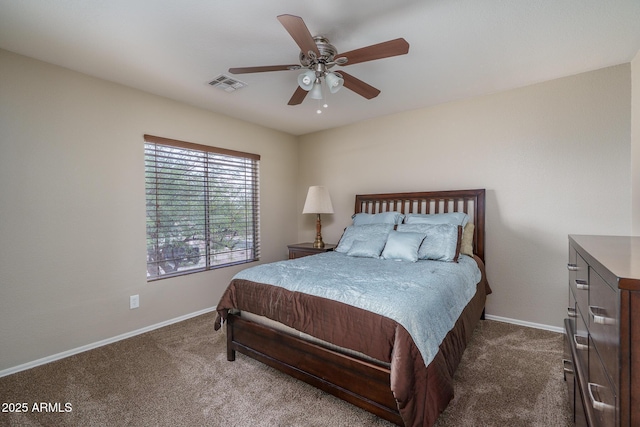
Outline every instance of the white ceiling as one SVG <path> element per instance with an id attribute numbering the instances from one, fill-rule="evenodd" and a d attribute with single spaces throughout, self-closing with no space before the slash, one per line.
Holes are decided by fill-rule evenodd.
<path id="1" fill-rule="evenodd" d="M 329 0 L 319 1 L 285 0 L 0 0 L 0 48 L 18 53 L 220 113 L 299 135 L 386 115 L 521 86 L 627 62 L 640 50 L 640 0 Z M 409 54 L 358 64 L 344 70 L 381 90 L 380 96 L 369 101 L 345 88 L 328 97 L 329 108 L 321 115 L 316 114 L 316 102 L 308 97 L 299 107 L 286 105 L 295 90 L 298 70 L 234 75 L 249 86 L 230 94 L 207 83 L 232 67 L 290 64 L 298 63 L 299 48 L 275 16 L 286 13 L 303 17 L 312 35 L 324 35 L 342 52 L 401 37 L 410 43 Z"/>

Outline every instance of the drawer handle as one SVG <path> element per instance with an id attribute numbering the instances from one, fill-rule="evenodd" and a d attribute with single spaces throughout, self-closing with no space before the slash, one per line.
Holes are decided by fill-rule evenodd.
<path id="1" fill-rule="evenodd" d="M 572 307 L 568 307 L 567 310 L 567 316 L 573 318 L 577 317 L 577 312 L 576 308 Z"/>
<path id="2" fill-rule="evenodd" d="M 575 264 L 570 263 L 566 265 L 569 271 L 578 271 L 579 269 L 579 267 Z"/>
<path id="3" fill-rule="evenodd" d="M 616 319 L 602 315 L 603 309 L 599 307 L 595 306 L 589 306 L 588 310 L 590 315 L 592 316 L 595 323 L 605 325 L 616 325 Z"/>
<path id="4" fill-rule="evenodd" d="M 588 344 L 580 343 L 579 344 L 578 339 L 586 339 L 586 337 L 579 336 L 578 334 L 574 334 L 573 339 L 577 350 L 588 350 L 589 347 Z"/>
<path id="5" fill-rule="evenodd" d="M 601 411 L 615 411 L 615 406 L 596 400 L 591 389 L 596 388 L 604 388 L 603 386 L 593 383 L 588 382 L 588 387 L 589 395 L 592 407 L 596 410 Z"/>
<path id="6" fill-rule="evenodd" d="M 577 289 L 584 290 L 588 290 L 589 288 L 589 286 L 586 280 L 578 279 L 576 279 L 575 282 Z"/>
<path id="7" fill-rule="evenodd" d="M 566 359 L 562 359 L 564 380 L 566 381 L 566 375 L 569 374 L 574 374 L 573 365 L 573 364 L 572 360 Z"/>

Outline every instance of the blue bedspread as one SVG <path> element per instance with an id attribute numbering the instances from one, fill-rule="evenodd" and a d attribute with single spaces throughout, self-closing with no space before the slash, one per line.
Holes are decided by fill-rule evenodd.
<path id="1" fill-rule="evenodd" d="M 427 367 L 437 353 L 440 345 L 476 291 L 476 285 L 481 279 L 481 273 L 475 260 L 465 255 L 461 255 L 458 263 L 424 260 L 412 263 L 369 258 L 356 258 L 334 251 L 306 257 L 256 266 L 239 272 L 234 278 L 247 280 L 281 287 L 291 291 L 301 292 L 345 303 L 393 319 L 405 328 L 412 337 L 424 360 Z"/>

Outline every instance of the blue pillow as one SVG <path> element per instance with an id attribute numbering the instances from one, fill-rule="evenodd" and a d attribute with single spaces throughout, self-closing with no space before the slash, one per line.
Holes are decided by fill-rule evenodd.
<path id="1" fill-rule="evenodd" d="M 448 212 L 450 213 L 428 214 L 407 214 L 404 221 L 407 224 L 448 224 L 459 225 L 463 227 L 466 225 L 469 220 L 468 214 L 461 212 Z"/>
<path id="2" fill-rule="evenodd" d="M 460 253 L 461 233 L 462 227 L 450 224 L 402 224 L 397 227 L 398 232 L 413 232 L 424 233 L 426 236 L 419 249 L 418 254 L 419 259 L 426 259 L 451 262 L 457 262 Z"/>
<path id="3" fill-rule="evenodd" d="M 386 236 L 380 235 L 368 240 L 355 240 L 346 254 L 349 256 L 375 258 L 379 258 L 382 251 L 385 245 L 386 241 Z"/>
<path id="4" fill-rule="evenodd" d="M 386 244 L 382 253 L 382 258 L 392 260 L 416 262 L 418 259 L 418 250 L 426 234 L 414 232 L 405 232 L 391 231 L 388 237 Z"/>
<path id="5" fill-rule="evenodd" d="M 399 212 L 383 212 L 375 214 L 363 213 L 359 213 L 352 216 L 353 221 L 353 225 L 361 225 L 382 223 L 393 224 L 397 225 L 401 223 L 404 217 L 404 215 Z"/>
<path id="6" fill-rule="evenodd" d="M 343 253 L 347 253 L 355 241 L 358 240 L 365 241 L 382 239 L 383 245 L 387 238 L 388 233 L 393 230 L 394 226 L 393 224 L 370 224 L 368 225 L 360 225 L 356 226 L 354 225 L 347 227 L 336 248 L 335 251 Z"/>

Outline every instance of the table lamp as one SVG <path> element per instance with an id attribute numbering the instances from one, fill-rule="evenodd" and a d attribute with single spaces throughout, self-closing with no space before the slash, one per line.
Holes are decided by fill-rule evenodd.
<path id="1" fill-rule="evenodd" d="M 328 190 L 323 186 L 311 186 L 309 188 L 303 210 L 303 214 L 313 213 L 317 215 L 316 226 L 316 238 L 314 242 L 314 248 L 324 248 L 324 243 L 321 234 L 321 213 L 328 213 L 333 214 L 334 212 Z"/>

